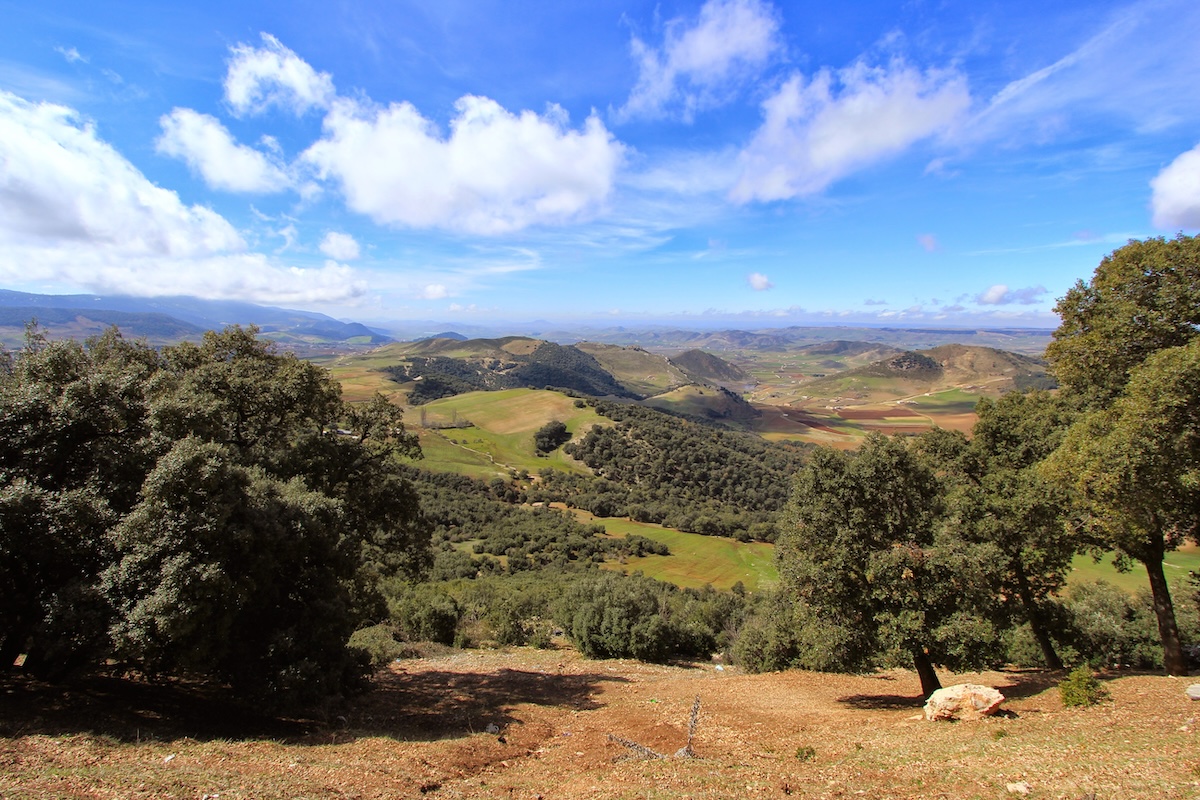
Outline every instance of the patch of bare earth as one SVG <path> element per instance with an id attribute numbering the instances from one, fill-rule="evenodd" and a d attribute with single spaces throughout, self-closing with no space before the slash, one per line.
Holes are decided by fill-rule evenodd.
<path id="1" fill-rule="evenodd" d="M 1200 752 L 1195 719 L 1200 708 L 1184 696 L 1185 681 L 1150 675 L 1122 675 L 1108 681 L 1112 701 L 1091 709 L 1063 709 L 1054 685 L 1058 676 L 1030 671 L 943 676 L 943 683 L 970 681 L 996 686 L 1009 698 L 1004 707 L 1014 715 L 975 723 L 928 723 L 919 718 L 921 703 L 916 677 L 902 670 L 865 677 L 793 672 L 754 676 L 709 665 L 659 666 L 627 661 L 586 661 L 570 650 L 516 651 L 457 652 L 445 657 L 398 662 L 378 677 L 378 688 L 324 722 L 212 718 L 231 713 L 218 703 L 183 708 L 135 695 L 123 716 L 85 688 L 74 695 L 9 683 L 0 738 L 0 797 L 60 798 L 478 798 L 810 797 L 815 798 L 1184 798 L 1200 796 Z M 698 758 L 672 757 L 687 741 L 690 712 L 697 694 L 702 704 L 692 746 Z M 643 759 L 613 735 L 670 757 Z M 109 714 L 106 735 L 87 732 L 89 722 Z M 153 717 L 168 712 L 179 714 L 173 721 Z"/>

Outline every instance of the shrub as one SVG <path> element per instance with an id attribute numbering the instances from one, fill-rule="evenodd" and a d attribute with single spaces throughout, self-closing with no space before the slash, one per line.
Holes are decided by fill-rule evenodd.
<path id="1" fill-rule="evenodd" d="M 370 659 L 370 664 L 373 669 L 378 669 L 401 657 L 404 652 L 403 646 L 395 639 L 394 630 L 390 625 L 378 624 L 354 632 L 349 639 L 348 648 L 361 651 Z"/>
<path id="2" fill-rule="evenodd" d="M 1085 665 L 1081 665 L 1073 670 L 1059 685 L 1060 696 L 1065 707 L 1085 707 L 1094 705 L 1108 699 L 1110 693 L 1094 676 L 1090 668 Z"/>

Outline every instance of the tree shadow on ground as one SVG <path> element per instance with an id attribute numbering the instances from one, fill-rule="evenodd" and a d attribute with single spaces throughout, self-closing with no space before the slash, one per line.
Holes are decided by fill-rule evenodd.
<path id="1" fill-rule="evenodd" d="M 484 732 L 491 723 L 501 729 L 520 720 L 513 715 L 518 705 L 529 704 L 577 710 L 592 710 L 602 707 L 595 697 L 603 683 L 629 683 L 628 679 L 602 673 L 562 674 L 506 668 L 484 673 L 433 670 L 409 673 L 397 671 L 377 674 L 373 692 L 356 700 L 340 722 L 350 735 L 385 735 L 407 740 L 425 741 Z"/>
<path id="2" fill-rule="evenodd" d="M 94 734 L 125 742 L 189 738 L 197 740 L 272 740 L 301 744 L 329 744 L 332 734 L 339 743 L 358 738 L 382 736 L 407 740 L 431 740 L 482 733 L 490 722 L 502 728 L 518 719 L 512 715 L 517 705 L 530 704 L 585 710 L 601 707 L 595 698 L 604 682 L 627 682 L 622 678 L 598 673 L 559 674 L 503 669 L 486 673 L 455 672 L 434 670 L 408 673 L 386 671 L 377 674 L 371 691 L 322 713 L 293 719 L 262 713 L 233 700 L 221 686 L 181 680 L 148 681 L 108 675 L 92 675 L 64 684 L 49 684 L 21 675 L 0 675 L 0 738 L 45 735 Z"/>
<path id="3" fill-rule="evenodd" d="M 1031 697 L 1057 685 L 1066 673 L 1040 670 L 1002 672 L 1004 680 L 988 683 L 1010 700 Z M 924 707 L 926 698 L 918 693 L 914 695 L 884 694 L 860 694 L 841 697 L 836 700 L 853 708 L 867 710 L 894 710 L 917 709 Z M 943 682 L 943 686 L 951 686 L 957 683 L 970 681 L 947 680 Z"/>

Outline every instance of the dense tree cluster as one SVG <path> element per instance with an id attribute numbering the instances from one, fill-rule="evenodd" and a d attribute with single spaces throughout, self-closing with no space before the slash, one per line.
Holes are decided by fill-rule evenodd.
<path id="1" fill-rule="evenodd" d="M 617 422 L 615 426 L 593 426 L 585 436 L 563 448 L 595 471 L 595 477 L 544 471 L 535 497 L 568 503 L 601 516 L 628 516 L 638 521 L 661 523 L 684 531 L 770 540 L 774 538 L 773 516 L 787 503 L 791 480 L 810 450 L 807 446 L 768 442 L 757 436 L 729 430 L 648 408 L 591 400 L 596 412 Z"/>
<path id="2" fill-rule="evenodd" d="M 1026 631 L 1047 666 L 1062 667 L 1059 648 L 1100 663 L 1146 663 L 1145 639 L 1133 635 L 1138 605 L 1126 597 L 1123 607 L 1102 587 L 1061 595 L 1072 558 L 1081 551 L 1112 551 L 1146 566 L 1163 665 L 1172 675 L 1188 673 L 1182 640 L 1195 635 L 1194 612 L 1182 637 L 1163 567 L 1164 553 L 1200 532 L 1200 262 L 1200 240 L 1184 236 L 1131 243 L 1103 260 L 1090 283 L 1079 282 L 1057 306 L 1063 321 L 1047 354 L 1062 391 L 1015 393 L 980 403 L 973 438 L 937 430 L 908 441 L 871 436 L 853 456 L 822 449 L 800 473 L 778 540 L 783 590 L 777 608 L 750 627 L 740 652 L 761 665 L 796 662 L 823 668 L 858 669 L 910 654 L 927 693 L 938 687 L 932 666 L 975 667 L 1003 658 L 1017 631 Z M 1099 618 L 1130 629 L 1117 636 L 1094 623 Z"/>
<path id="3" fill-rule="evenodd" d="M 396 455 L 419 456 L 415 438 L 404 432 L 398 409 L 380 398 L 360 408 L 343 406 L 338 385 L 322 370 L 257 340 L 254 329 L 231 328 L 159 352 L 123 339 L 115 329 L 90 342 L 47 341 L 33 329 L 23 350 L 5 356 L 0 384 L 0 660 L 10 665 L 17 654 L 28 653 L 27 668 L 50 677 L 107 655 L 121 658 L 149 672 L 204 674 L 227 682 L 239 693 L 272 704 L 301 702 L 351 689 L 362 674 L 362 663 L 345 643 L 362 622 L 385 612 L 378 584 L 383 578 L 417 575 L 428 563 L 428 532 L 410 484 L 400 473 Z"/>
<path id="4" fill-rule="evenodd" d="M 525 504 L 526 496 L 511 483 L 498 478 L 488 482 L 450 473 L 434 473 L 410 467 L 405 470 L 419 494 L 424 515 L 433 529 L 435 557 L 430 576 L 435 580 L 518 573 L 552 566 L 560 568 L 644 555 L 669 555 L 668 547 L 641 536 L 609 537 L 603 525 L 581 523 L 569 512 L 547 507 L 532 507 Z M 469 552 L 459 545 L 469 543 Z"/>

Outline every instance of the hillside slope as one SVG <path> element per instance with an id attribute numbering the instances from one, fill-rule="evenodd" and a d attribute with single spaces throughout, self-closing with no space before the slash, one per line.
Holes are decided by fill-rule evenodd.
<path id="1" fill-rule="evenodd" d="M 804 394 L 808 403 L 823 401 L 859 404 L 894 400 L 920 394 L 957 389 L 992 395 L 1015 389 L 1050 384 L 1044 363 L 1037 359 L 993 348 L 959 345 L 943 345 L 928 350 L 903 352 L 865 366 L 803 384 L 797 391 Z"/>

